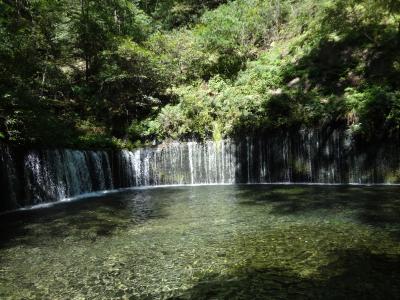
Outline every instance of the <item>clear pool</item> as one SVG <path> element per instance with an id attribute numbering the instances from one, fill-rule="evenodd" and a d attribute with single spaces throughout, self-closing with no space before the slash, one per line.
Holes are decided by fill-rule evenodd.
<path id="1" fill-rule="evenodd" d="M 0 299 L 400 299 L 400 187 L 312 186 L 240 186 L 211 186 L 156 188 L 127 191 L 29 211 L 22 211 L 0 216 Z"/>

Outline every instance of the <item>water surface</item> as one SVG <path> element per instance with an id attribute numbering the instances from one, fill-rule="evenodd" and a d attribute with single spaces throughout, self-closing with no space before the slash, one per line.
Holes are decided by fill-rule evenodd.
<path id="1" fill-rule="evenodd" d="M 396 299 L 400 298 L 400 187 L 306 186 L 203 186 L 138 189 L 70 203 L 59 204 L 50 208 L 23 211 L 0 216 L 0 299 L 356 299 Z"/>

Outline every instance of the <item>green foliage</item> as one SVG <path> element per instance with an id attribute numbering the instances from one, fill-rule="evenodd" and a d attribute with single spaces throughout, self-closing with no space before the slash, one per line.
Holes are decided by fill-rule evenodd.
<path id="1" fill-rule="evenodd" d="M 388 0 L 276 0 L 272 1 L 254 0 L 178 0 L 156 1 L 34 0 L 34 1 L 0 1 L 0 138 L 12 143 L 30 145 L 39 144 L 91 148 L 133 147 L 137 143 L 168 139 L 221 139 L 226 137 L 272 129 L 305 126 L 321 126 L 340 123 L 365 138 L 396 135 L 400 130 L 399 88 L 400 74 L 400 7 L 398 1 Z"/>
<path id="2" fill-rule="evenodd" d="M 216 8 L 220 4 L 227 2 L 226 0 L 165 0 L 161 1 L 145 0 L 137 0 L 138 5 L 151 16 L 152 16 L 158 26 L 168 30 L 188 24 L 192 23 L 197 21 L 200 15 L 204 13 L 208 9 Z"/>
<path id="3" fill-rule="evenodd" d="M 157 59 L 141 45 L 154 30 L 151 18 L 130 1 L 111 1 L 73 0 L 53 1 L 38 0 L 34 1 L 0 2 L 0 129 L 6 131 L 6 138 L 11 142 L 21 144 L 72 145 L 85 147 L 98 141 L 99 147 L 105 144 L 103 140 L 112 140 L 112 136 L 123 138 L 131 120 L 146 114 L 159 103 L 157 97 L 163 93 L 164 87 L 169 81 L 156 69 Z M 107 129 L 106 137 L 81 137 L 80 122 L 94 118 Z"/>
<path id="4" fill-rule="evenodd" d="M 389 88 L 384 86 L 370 86 L 361 90 L 356 90 L 352 88 L 347 88 L 344 98 L 349 109 L 349 122 L 354 130 L 359 130 L 365 136 L 369 138 L 390 133 L 391 130 L 396 130 L 400 129 L 400 113 L 399 109 L 400 105 L 400 91 L 393 91 Z"/>
<path id="5" fill-rule="evenodd" d="M 213 124 L 218 124 L 217 131 L 222 137 L 274 128 L 288 128 L 302 126 L 321 126 L 339 122 L 348 125 L 351 130 L 367 139 L 397 134 L 399 127 L 398 107 L 399 95 L 397 83 L 399 79 L 398 26 L 399 10 L 393 1 L 358 0 L 350 1 L 339 0 L 318 2 L 310 0 L 301 2 L 283 1 L 270 2 L 262 1 L 235 1 L 221 6 L 216 10 L 205 14 L 198 25 L 189 30 L 183 30 L 173 33 L 180 38 L 184 50 L 175 54 L 176 60 L 184 66 L 181 70 L 181 85 L 174 90 L 180 100 L 176 105 L 165 107 L 156 117 L 150 118 L 162 126 L 157 133 L 160 138 L 184 139 L 189 137 L 204 138 L 215 138 Z M 170 53 L 168 47 L 163 49 L 164 53 Z M 190 59 L 182 59 L 182 52 Z"/>
<path id="6" fill-rule="evenodd" d="M 175 69 L 176 80 L 185 82 L 200 79 L 208 80 L 215 75 L 221 75 L 227 78 L 233 78 L 245 65 L 247 60 L 256 58 L 260 48 L 267 47 L 271 41 L 276 38 L 281 27 L 286 21 L 289 8 L 285 1 L 238 0 L 219 6 L 216 10 L 206 12 L 200 19 L 199 23 L 191 29 L 184 28 L 167 33 L 157 35 L 150 43 L 157 54 L 165 56 L 165 60 L 172 62 L 170 67 Z"/>

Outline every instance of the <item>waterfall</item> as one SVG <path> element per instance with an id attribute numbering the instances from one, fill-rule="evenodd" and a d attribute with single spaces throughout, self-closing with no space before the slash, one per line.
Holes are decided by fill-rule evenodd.
<path id="1" fill-rule="evenodd" d="M 32 204 L 36 204 L 44 202 L 54 201 L 82 194 L 100 190 L 104 190 L 113 188 L 113 183 L 109 158 L 107 153 L 99 151 L 54 150 L 44 150 L 42 151 L 31 151 L 26 154 L 24 161 L 24 169 L 26 193 Z"/>
<path id="2" fill-rule="evenodd" d="M 151 185 L 190 184 L 202 184 L 235 183 L 235 154 L 231 149 L 232 142 L 228 141 L 212 142 L 210 141 L 205 143 L 190 142 L 186 143 L 173 143 L 161 146 L 155 149 L 143 149 L 132 151 L 134 152 L 124 150 L 117 153 L 118 167 L 120 170 L 120 187 Z"/>
<path id="3" fill-rule="evenodd" d="M 174 142 L 151 148 L 143 148 L 130 151 L 126 150 L 109 152 L 103 151 L 86 151 L 62 149 L 54 150 L 19 150 L 0 144 L 0 183 L 2 187 L 2 197 L 0 201 L 0 211 L 45 202 L 56 201 L 86 193 L 117 188 L 180 184 L 214 184 L 259 183 L 394 183 L 400 182 L 400 146 L 398 142 L 358 145 L 350 134 L 344 131 L 334 130 L 329 132 L 307 129 L 292 133 L 273 133 L 262 136 L 245 138 L 238 140 L 209 141 L 201 143 L 195 141 L 183 143 Z"/>

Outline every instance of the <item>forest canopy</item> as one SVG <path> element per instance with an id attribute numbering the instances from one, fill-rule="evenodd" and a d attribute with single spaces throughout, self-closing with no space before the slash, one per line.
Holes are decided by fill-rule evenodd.
<path id="1" fill-rule="evenodd" d="M 28 146 L 95 148 L 124 148 L 163 140 L 219 139 L 277 129 L 306 127 L 340 126 L 365 139 L 398 136 L 400 126 L 400 3 L 396 0 L 244 0 L 226 1 L 172 0 L 162 1 L 140 0 L 0 0 L 0 140 L 14 144 Z"/>

